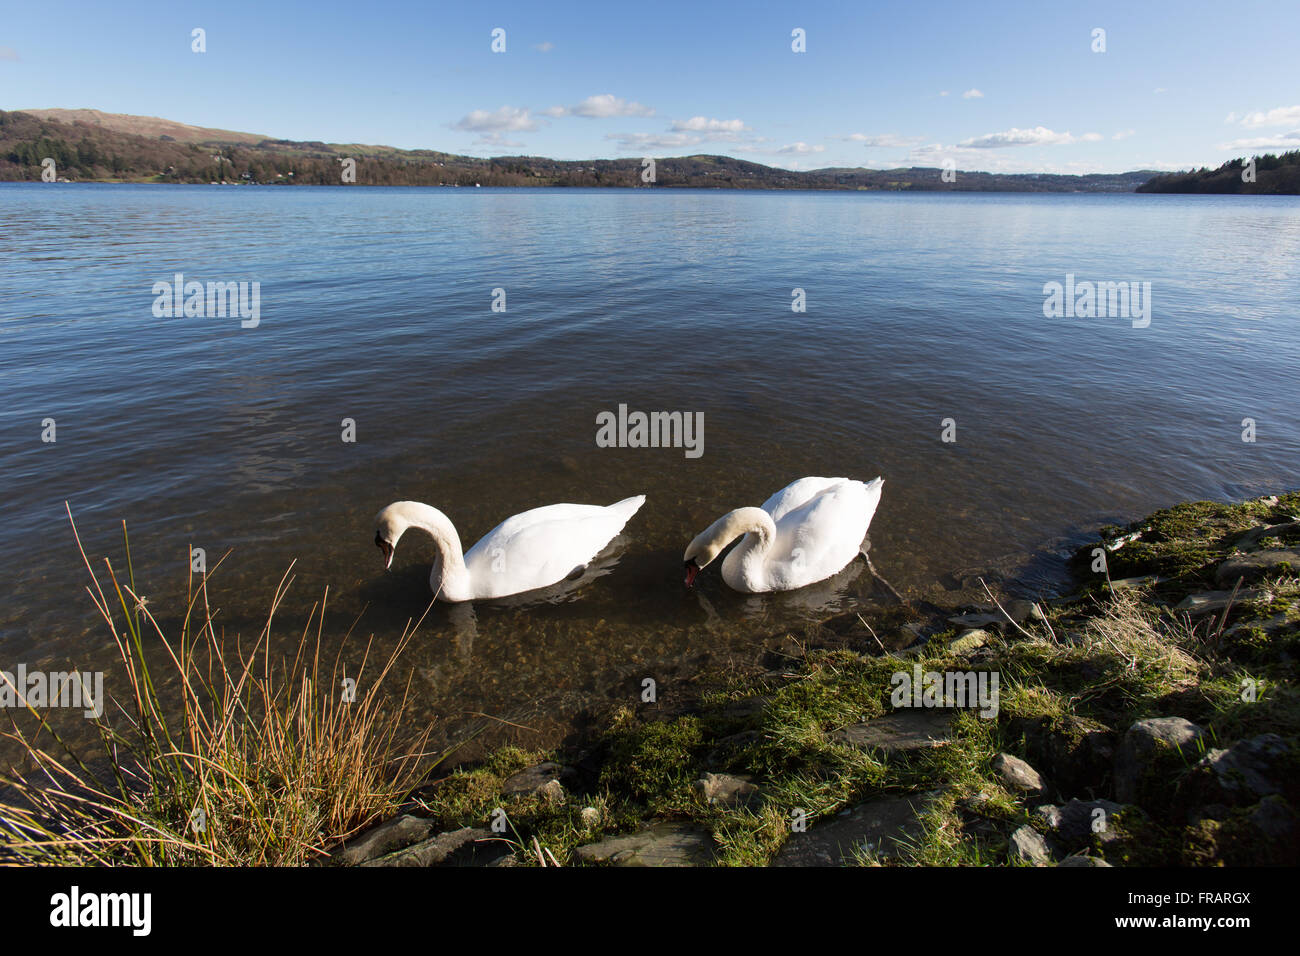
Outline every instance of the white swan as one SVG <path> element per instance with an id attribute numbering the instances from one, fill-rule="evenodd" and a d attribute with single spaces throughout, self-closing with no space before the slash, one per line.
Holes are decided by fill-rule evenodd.
<path id="1" fill-rule="evenodd" d="M 733 589 L 749 593 L 792 590 L 826 579 L 846 567 L 861 551 L 862 544 L 881 497 L 883 477 L 866 483 L 844 478 L 807 477 L 795 481 L 771 497 L 760 508 L 742 507 L 723 515 L 692 541 L 684 553 L 687 587 L 693 585 L 696 575 L 719 555 L 732 541 L 744 534 L 744 539 L 722 562 L 722 578 Z"/>
<path id="2" fill-rule="evenodd" d="M 400 501 L 389 505 L 377 515 L 375 542 L 383 554 L 385 570 L 390 567 L 397 542 L 408 528 L 417 528 L 431 535 L 439 553 L 430 575 L 430 587 L 442 601 L 457 602 L 497 598 L 547 587 L 581 571 L 622 529 L 646 500 L 643 494 L 607 506 L 556 504 L 529 510 L 506 519 L 465 553 L 452 522 L 438 509 L 415 501 Z"/>

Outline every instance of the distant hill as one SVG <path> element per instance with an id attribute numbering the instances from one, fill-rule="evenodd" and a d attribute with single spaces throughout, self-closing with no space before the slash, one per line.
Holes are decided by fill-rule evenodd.
<path id="1" fill-rule="evenodd" d="M 1250 183 L 1242 174 L 1247 171 L 1248 160 L 1241 158 L 1231 160 L 1213 170 L 1204 167 L 1198 170 L 1161 175 L 1140 187 L 1138 192 L 1167 193 L 1250 194 L 1281 194 L 1300 195 L 1300 149 L 1279 155 L 1269 154 L 1254 157 L 1254 181 Z"/>
<path id="2" fill-rule="evenodd" d="M 0 111 L 0 181 L 39 181 L 43 158 L 54 158 L 58 176 L 73 181 L 200 183 L 219 181 L 251 183 L 340 185 L 344 159 L 354 159 L 357 185 L 642 187 L 640 158 L 563 161 L 531 156 L 475 157 L 428 150 L 405 150 L 384 146 L 291 141 L 238 132 L 190 126 L 158 118 L 80 110 Z M 656 160 L 655 187 L 843 190 L 1071 192 L 1132 192 L 1157 173 L 1151 170 L 1078 176 L 1046 174 L 1002 174 L 958 171 L 954 182 L 945 182 L 939 168 L 912 167 L 904 169 L 832 168 L 796 172 L 723 156 L 696 155 Z"/>
<path id="3" fill-rule="evenodd" d="M 234 143 L 255 145 L 268 138 L 262 135 L 193 126 L 160 118 L 101 112 L 93 109 L 33 109 L 22 111 L 43 120 L 51 120 L 67 125 L 79 123 L 149 138 L 167 138 L 184 143 Z"/>

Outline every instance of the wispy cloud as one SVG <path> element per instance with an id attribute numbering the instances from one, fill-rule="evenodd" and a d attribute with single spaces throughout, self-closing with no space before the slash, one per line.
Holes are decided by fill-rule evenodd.
<path id="1" fill-rule="evenodd" d="M 534 45 L 533 48 L 543 53 L 547 53 L 554 49 L 555 44 L 550 41 L 544 41 Z"/>
<path id="2" fill-rule="evenodd" d="M 958 147 L 973 149 L 985 149 L 1043 145 L 1062 145 L 1080 142 L 1095 142 L 1104 138 L 1098 133 L 1088 133 L 1078 138 L 1067 132 L 1059 133 L 1045 127 L 1039 126 L 1032 129 L 1013 128 L 1006 131 L 992 133 L 959 142 Z"/>
<path id="3" fill-rule="evenodd" d="M 485 132 L 476 140 L 476 144 L 480 144 L 500 148 L 515 148 L 525 146 L 523 142 L 507 139 L 503 133 L 495 132 Z"/>
<path id="4" fill-rule="evenodd" d="M 605 135 L 605 139 L 613 141 L 626 150 L 652 151 L 675 150 L 698 145 L 704 141 L 703 137 L 682 133 L 611 133 Z"/>
<path id="5" fill-rule="evenodd" d="M 893 133 L 876 135 L 870 135 L 859 133 L 853 133 L 843 138 L 850 141 L 862 143 L 865 148 L 907 148 L 918 145 L 924 141 L 922 137 L 904 137 Z"/>
<path id="6" fill-rule="evenodd" d="M 1135 135 L 1136 131 L 1133 129 L 1127 129 L 1116 133 L 1112 137 L 1113 140 L 1122 140 Z"/>
<path id="7" fill-rule="evenodd" d="M 783 146 L 775 152 L 780 155 L 794 154 L 803 155 L 823 152 L 825 148 L 823 145 L 811 145 L 801 141 Z"/>
<path id="8" fill-rule="evenodd" d="M 671 131 L 692 132 L 710 132 L 739 133 L 749 129 L 740 119 L 724 120 L 696 116 L 686 120 L 672 122 Z"/>
<path id="9" fill-rule="evenodd" d="M 590 96 L 577 105 L 566 107 L 552 107 L 541 112 L 549 116 L 576 116 L 588 118 L 599 118 L 645 116 L 653 116 L 655 110 L 637 102 L 626 100 L 608 93 Z"/>
<path id="10" fill-rule="evenodd" d="M 1272 148 L 1282 148 L 1291 149 L 1300 148 L 1300 128 L 1287 132 L 1281 132 L 1266 136 L 1234 140 L 1219 145 L 1218 149 L 1233 151 Z"/>
<path id="11" fill-rule="evenodd" d="M 983 98 L 984 94 L 979 89 L 973 88 L 962 93 L 962 97 L 966 99 L 977 98 Z"/>
<path id="12" fill-rule="evenodd" d="M 14 48 L 5 46 L 0 48 L 0 61 L 16 62 L 20 61 L 20 56 Z"/>

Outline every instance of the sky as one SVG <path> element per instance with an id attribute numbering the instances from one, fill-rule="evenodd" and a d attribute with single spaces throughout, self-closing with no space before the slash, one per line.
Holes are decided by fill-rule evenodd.
<path id="1" fill-rule="evenodd" d="M 953 165 L 965 171 L 1082 173 L 1215 166 L 1235 156 L 1300 148 L 1300 3 L 1295 0 L 1071 2 L 797 2 L 528 2 L 424 3 L 407 0 L 288 2 L 61 2 L 56 5 L 0 0 L 0 109 L 90 108 L 298 140 L 393 145 L 483 156 L 524 154 L 566 159 L 721 154 L 792 169 Z M 203 30 L 204 52 L 195 52 L 194 30 Z"/>

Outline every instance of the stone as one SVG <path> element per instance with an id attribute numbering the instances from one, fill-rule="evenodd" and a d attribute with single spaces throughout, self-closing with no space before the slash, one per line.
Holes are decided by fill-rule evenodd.
<path id="1" fill-rule="evenodd" d="M 1064 795 L 1106 793 L 1114 762 L 1115 733 L 1103 725 L 1071 715 L 1064 715 L 1056 718 L 1014 718 L 1008 726 L 1009 739 L 1023 738 L 1023 752 L 1028 760 L 1052 781 L 1055 789 Z"/>
<path id="2" fill-rule="evenodd" d="M 1169 752 L 1178 752 L 1187 757 L 1195 756 L 1195 742 L 1204 737 L 1204 732 L 1200 727 L 1181 717 L 1163 717 L 1138 720 L 1126 732 L 1116 753 L 1114 765 L 1116 798 L 1123 803 L 1138 802 L 1144 780 L 1151 769 L 1152 759 Z"/>
<path id="3" fill-rule="evenodd" d="M 1251 802 L 1258 798 L 1281 792 L 1274 778 L 1273 764 L 1286 755 L 1288 749 L 1285 740 L 1277 734 L 1266 733 L 1236 742 L 1230 748 L 1210 750 L 1197 764 L 1198 769 L 1207 769 L 1213 773 L 1213 779 L 1220 791 L 1231 800 Z"/>
<path id="4" fill-rule="evenodd" d="M 1273 794 L 1262 799 L 1251 813 L 1250 820 L 1253 826 L 1266 838 L 1283 844 L 1293 841 L 1297 835 L 1297 816 L 1287 802 L 1279 795 Z"/>
<path id="5" fill-rule="evenodd" d="M 458 830 L 443 833 L 390 854 L 364 862 L 361 866 L 408 867 L 490 865 L 504 856 L 511 855 L 510 847 L 496 835 L 486 829 L 465 827 Z"/>
<path id="6" fill-rule="evenodd" d="M 1029 825 L 1023 825 L 1013 832 L 1009 840 L 1009 848 L 1013 858 L 1036 865 L 1045 865 L 1051 862 L 1051 854 L 1045 839 Z"/>
<path id="7" fill-rule="evenodd" d="M 1173 610 L 1177 612 L 1186 612 L 1192 617 L 1221 613 L 1231 605 L 1235 607 L 1249 601 L 1260 601 L 1269 602 L 1273 600 L 1273 592 L 1266 590 L 1240 589 L 1235 595 L 1231 590 L 1205 592 L 1186 596 Z"/>
<path id="8" fill-rule="evenodd" d="M 992 768 L 1006 788 L 1013 792 L 1032 794 L 1041 793 L 1045 788 L 1042 778 L 1032 766 L 1023 760 L 1011 754 L 1000 753 L 992 760 Z"/>
<path id="9" fill-rule="evenodd" d="M 866 749 L 873 748 L 890 753 L 943 746 L 951 742 L 950 713 L 943 708 L 918 708 L 898 711 L 892 714 L 863 723 L 851 725 L 831 734 L 832 740 L 852 746 Z"/>
<path id="10" fill-rule="evenodd" d="M 1067 857 L 1056 865 L 1059 867 L 1101 867 L 1112 868 L 1111 864 L 1102 859 L 1084 854 L 1080 854 Z"/>
<path id="11" fill-rule="evenodd" d="M 566 797 L 562 779 L 570 779 L 573 775 L 573 771 L 557 763 L 548 761 L 526 768 L 511 775 L 503 783 L 501 792 L 505 796 L 519 796 L 540 795 L 548 799 L 562 801 Z"/>
<path id="12" fill-rule="evenodd" d="M 1231 586 L 1241 579 L 1244 584 L 1251 584 L 1269 572 L 1278 569 L 1284 564 L 1289 564 L 1292 569 L 1300 570 L 1300 552 L 1290 549 L 1268 549 L 1231 557 L 1216 568 L 1215 581 L 1221 586 Z"/>
<path id="13" fill-rule="evenodd" d="M 433 828 L 433 821 L 406 814 L 374 827 L 347 842 L 343 848 L 333 854 L 332 861 L 340 865 L 357 865 L 423 840 Z"/>
<path id="14" fill-rule="evenodd" d="M 1143 588 L 1166 582 L 1167 578 L 1154 575 L 1147 575 L 1143 576 L 1111 580 L 1110 583 L 1111 590 L 1116 590 L 1136 588 Z"/>
<path id="15" fill-rule="evenodd" d="M 857 853 L 867 852 L 882 860 L 891 859 L 901 855 L 908 843 L 920 837 L 923 828 L 917 816 L 931 797 L 927 794 L 884 797 L 861 804 L 834 817 L 814 824 L 805 831 L 792 833 L 770 865 L 786 867 L 837 866 L 857 863 Z"/>
<path id="16" fill-rule="evenodd" d="M 952 641 L 948 648 L 951 653 L 958 656 L 965 656 L 984 646 L 993 636 L 985 629 L 972 628 L 965 631 Z"/>
<path id="17" fill-rule="evenodd" d="M 1109 829 L 1109 817 L 1125 809 L 1123 805 L 1104 799 L 1085 801 L 1074 799 L 1060 806 L 1047 805 L 1039 808 L 1037 812 L 1047 824 L 1053 835 L 1068 847 L 1073 848 L 1087 843 L 1094 832 L 1101 833 Z"/>
<path id="18" fill-rule="evenodd" d="M 1259 526 L 1248 531 L 1234 542 L 1234 548 L 1244 552 L 1258 551 L 1261 547 L 1260 542 L 1266 538 L 1288 536 L 1300 534 L 1300 520 L 1294 520 L 1267 526 Z"/>
<path id="19" fill-rule="evenodd" d="M 759 789 L 751 781 L 750 777 L 721 773 L 717 774 L 706 772 L 691 785 L 695 791 L 706 803 L 720 805 L 731 808 L 754 808 L 762 801 Z"/>
<path id="20" fill-rule="evenodd" d="M 711 862 L 714 854 L 712 836 L 708 830 L 685 824 L 664 822 L 629 834 L 610 837 L 595 843 L 580 846 L 574 851 L 580 863 L 603 863 L 616 866 L 657 866 L 674 867 L 704 865 Z"/>

